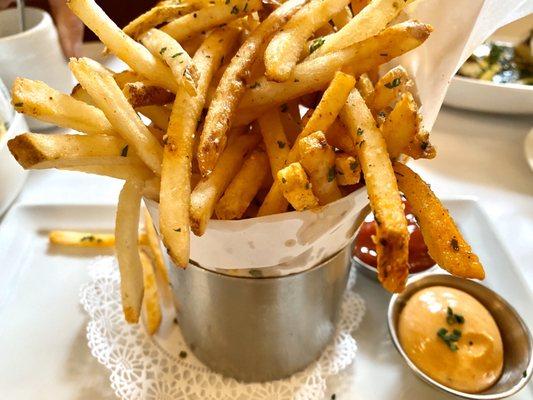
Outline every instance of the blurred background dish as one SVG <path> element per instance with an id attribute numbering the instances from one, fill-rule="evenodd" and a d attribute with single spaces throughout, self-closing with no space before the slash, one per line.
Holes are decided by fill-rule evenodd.
<path id="1" fill-rule="evenodd" d="M 524 141 L 524 149 L 527 162 L 532 171 L 533 171 L 533 128 L 532 128 L 527 135 Z"/>
<path id="2" fill-rule="evenodd" d="M 500 29 L 476 49 L 473 54 L 460 68 L 457 75 L 452 78 L 444 103 L 449 106 L 477 111 L 511 114 L 533 114 L 533 55 L 532 51 L 533 13 Z"/>

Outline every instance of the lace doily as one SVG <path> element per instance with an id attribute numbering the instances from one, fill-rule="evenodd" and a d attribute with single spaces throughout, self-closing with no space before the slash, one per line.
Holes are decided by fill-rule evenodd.
<path id="1" fill-rule="evenodd" d="M 80 294 L 82 304 L 90 318 L 87 328 L 88 344 L 94 357 L 109 370 L 112 388 L 120 398 L 130 400 L 159 399 L 171 400 L 200 399 L 204 400 L 263 399 L 299 399 L 304 400 L 323 399 L 327 389 L 327 379 L 337 374 L 350 365 L 355 358 L 357 346 L 351 333 L 357 329 L 365 312 L 365 305 L 361 297 L 352 291 L 355 280 L 355 274 L 353 269 L 344 295 L 339 323 L 334 339 L 319 359 L 305 370 L 286 379 L 265 383 L 244 384 L 212 372 L 197 360 L 186 347 L 178 326 L 174 322 L 174 311 L 170 305 L 163 307 L 163 323 L 156 335 L 150 337 L 142 324 L 130 325 L 124 321 L 120 302 L 118 269 L 113 257 L 103 257 L 90 266 L 91 281 L 82 288 Z"/>

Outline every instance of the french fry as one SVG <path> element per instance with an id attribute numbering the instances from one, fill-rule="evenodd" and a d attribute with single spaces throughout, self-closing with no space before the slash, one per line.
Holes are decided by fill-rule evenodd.
<path id="1" fill-rule="evenodd" d="M 173 102 L 175 95 L 171 92 L 158 86 L 150 85 L 140 82 L 126 83 L 122 90 L 128 102 L 135 108 L 153 105 L 164 105 Z"/>
<path id="2" fill-rule="evenodd" d="M 353 15 L 357 15 L 363 8 L 367 6 L 370 1 L 371 0 L 351 0 L 351 2 L 350 3 Z"/>
<path id="3" fill-rule="evenodd" d="M 139 37 L 139 41 L 148 48 L 153 55 L 161 57 L 170 68 L 174 77 L 180 86 L 180 83 L 186 91 L 191 95 L 195 96 L 198 77 L 198 72 L 190 57 L 177 41 L 166 33 L 158 29 L 151 29 Z"/>
<path id="4" fill-rule="evenodd" d="M 296 162 L 288 165 L 277 173 L 277 180 L 280 184 L 283 195 L 296 211 L 302 211 L 315 208 L 319 206 L 319 202 L 313 193 L 311 184 L 303 168 L 300 163 Z"/>
<path id="5" fill-rule="evenodd" d="M 189 260 L 189 207 L 191 200 L 191 163 L 193 156 L 194 137 L 199 119 L 206 100 L 206 94 L 212 78 L 223 57 L 231 50 L 238 33 L 235 29 L 228 27 L 214 31 L 209 36 L 194 56 L 193 61 L 197 68 L 200 76 L 195 97 L 184 91 L 179 91 L 175 100 L 168 130 L 168 139 L 164 151 L 160 200 L 160 224 L 163 240 L 172 258 L 178 266 L 187 267 Z M 212 210 L 207 217 L 212 215 Z"/>
<path id="6" fill-rule="evenodd" d="M 261 77 L 243 96 L 239 104 L 239 113 L 247 118 L 240 117 L 235 125 L 246 124 L 255 119 L 267 109 L 282 104 L 306 94 L 321 90 L 330 82 L 335 73 L 347 65 L 353 66 L 352 71 L 355 75 L 363 73 L 374 67 L 389 61 L 421 45 L 428 37 L 433 28 L 428 25 L 412 21 L 408 21 L 387 28 L 377 35 L 346 48 L 315 59 L 303 62 L 295 67 L 292 79 L 283 83 L 271 82 Z"/>
<path id="7" fill-rule="evenodd" d="M 298 11 L 308 0 L 289 0 L 278 8 L 263 21 L 256 30 L 254 30 L 242 45 L 230 62 L 222 77 L 208 111 L 200 138 L 198 150 L 198 162 L 200 170 L 203 176 L 207 176 L 214 168 L 227 143 L 227 132 L 230 127 L 238 104 L 246 88 L 246 80 L 247 71 L 252 65 L 258 55 L 259 51 L 270 36 L 284 25 L 294 13 Z"/>
<path id="8" fill-rule="evenodd" d="M 56 245 L 79 247 L 113 247 L 115 244 L 115 238 L 114 234 L 108 233 L 93 233 L 89 232 L 63 231 L 54 230 L 49 232 L 49 242 Z"/>
<path id="9" fill-rule="evenodd" d="M 306 172 L 312 185 L 313 192 L 318 199 L 320 205 L 325 205 L 341 198 L 342 196 L 335 179 L 336 174 L 335 163 L 335 154 L 332 148 L 328 144 L 325 136 L 323 132 L 317 131 L 299 140 L 300 163 Z"/>
<path id="10" fill-rule="evenodd" d="M 57 168 L 63 170 L 75 171 L 110 177 L 125 180 L 132 176 L 134 176 L 144 180 L 153 178 L 153 174 L 143 163 L 129 160 L 129 158 L 119 157 L 103 157 L 101 158 L 95 157 L 87 161 L 88 165 L 79 165 L 79 162 L 55 160 L 48 168 Z M 148 197 L 154 199 L 153 194 L 150 194 Z"/>
<path id="11" fill-rule="evenodd" d="M 356 147 L 346 127 L 338 117 L 332 124 L 326 133 L 326 137 L 328 144 L 346 153 L 356 157 L 357 153 Z"/>
<path id="12" fill-rule="evenodd" d="M 338 185 L 341 186 L 355 185 L 355 184 L 359 183 L 361 174 L 361 167 L 357 159 L 353 156 L 349 154 L 343 153 L 335 153 L 335 160 L 336 180 Z"/>
<path id="13" fill-rule="evenodd" d="M 282 30 L 276 33 L 268 45 L 265 52 L 265 60 L 266 74 L 268 78 L 280 82 L 288 80 L 307 42 L 307 39 L 312 36 L 315 31 L 330 20 L 333 16 L 341 11 L 348 4 L 349 0 L 313 0 L 306 5 L 292 17 Z"/>
<path id="14" fill-rule="evenodd" d="M 246 153 L 256 146 L 260 140 L 260 136 L 255 134 L 240 135 L 230 142 L 220 158 L 217 166 L 210 175 L 200 181 L 191 194 L 190 214 L 191 228 L 196 235 L 200 236 L 205 232 L 208 222 L 214 211 L 217 202 L 230 182 L 238 171 L 244 157 Z"/>
<path id="15" fill-rule="evenodd" d="M 322 44 L 308 57 L 316 58 L 331 52 L 337 51 L 378 34 L 401 12 L 406 2 L 405 0 L 372 0 L 369 4 L 362 9 L 359 13 L 337 32 L 324 38 Z"/>
<path id="16" fill-rule="evenodd" d="M 331 20 L 332 20 L 337 30 L 339 30 L 349 23 L 353 16 L 350 8 L 347 4 L 343 9 L 336 14 L 332 16 Z"/>
<path id="17" fill-rule="evenodd" d="M 147 209 L 143 207 L 144 221 L 144 226 L 146 233 L 146 241 L 148 245 L 154 262 L 156 273 L 161 279 L 164 284 L 169 284 L 169 280 L 167 268 L 165 263 L 161 249 L 160 242 L 156 231 L 154 225 L 153 221 Z"/>
<path id="18" fill-rule="evenodd" d="M 338 71 L 334 77 L 330 84 L 324 93 L 320 102 L 296 140 L 289 153 L 287 163 L 292 163 L 298 161 L 299 157 L 299 148 L 298 141 L 304 138 L 310 134 L 317 131 L 326 131 L 335 120 L 340 111 L 344 106 L 347 97 L 355 84 L 355 79 L 351 76 Z M 276 179 L 258 212 L 258 216 L 269 215 L 284 212 L 287 205 L 282 192 L 279 181 Z"/>
<path id="19" fill-rule="evenodd" d="M 372 110 L 374 115 L 389 106 L 395 101 L 396 101 L 401 94 L 404 93 L 411 84 L 409 76 L 406 71 L 402 66 L 397 66 L 386 73 L 376 84 L 374 94 L 369 101 L 371 110 Z"/>
<path id="20" fill-rule="evenodd" d="M 89 134 L 100 134 L 111 135 L 115 134 L 113 127 L 106 118 L 103 112 L 97 108 L 76 99 L 51 88 L 43 82 L 22 78 L 18 78 L 13 82 L 12 93 L 12 102 L 17 111 L 41 120 L 47 122 L 66 128 L 77 130 Z"/>
<path id="21" fill-rule="evenodd" d="M 125 34 L 104 12 L 93 0 L 67 0 L 67 5 L 96 35 L 107 47 L 111 53 L 115 55 L 127 64 L 135 71 L 139 73 L 151 81 L 169 90 L 175 92 L 177 88 L 177 83 L 168 67 L 160 60 L 155 57 L 143 46 Z"/>
<path id="22" fill-rule="evenodd" d="M 241 218 L 260 188 L 269 171 L 267 155 L 262 151 L 256 150 L 250 154 L 244 162 L 241 168 L 228 186 L 216 207 L 215 212 L 218 219 L 228 220 Z"/>
<path id="23" fill-rule="evenodd" d="M 403 291 L 408 274 L 408 249 L 409 233 L 401 199 L 384 138 L 377 127 L 370 111 L 358 91 L 354 89 L 350 94 L 344 108 L 341 112 L 341 118 L 351 134 L 353 140 L 357 145 L 358 156 L 364 176 L 371 207 L 377 224 L 376 246 L 378 255 L 378 277 L 383 286 L 391 292 Z"/>
<path id="24" fill-rule="evenodd" d="M 279 170 L 285 167 L 290 149 L 289 144 L 282 125 L 279 110 L 273 109 L 259 118 L 258 121 L 261 133 L 268 157 L 273 178 L 275 179 Z"/>
<path id="25" fill-rule="evenodd" d="M 361 75 L 357 81 L 356 87 L 367 104 L 368 104 L 369 100 L 373 98 L 374 92 L 374 86 L 372 82 L 367 73 L 363 73 L 365 74 L 361 74 Z"/>
<path id="26" fill-rule="evenodd" d="M 143 14 L 142 14 L 130 22 L 123 28 L 123 32 L 127 35 L 135 39 L 150 29 L 182 16 L 190 12 L 194 9 L 192 4 L 187 3 L 185 4 L 173 2 L 168 2 L 163 4 L 158 4 Z"/>
<path id="27" fill-rule="evenodd" d="M 136 110 L 151 120 L 153 124 L 164 131 L 167 130 L 171 112 L 168 108 L 161 106 L 157 106 L 153 105 L 149 106 L 138 107 Z"/>
<path id="28" fill-rule="evenodd" d="M 116 249 L 121 279 L 120 286 L 123 311 L 125 319 L 128 323 L 137 323 L 140 316 L 143 297 L 144 286 L 143 279 L 143 269 L 139 255 L 138 248 L 138 232 L 140 205 L 143 188 L 142 182 L 133 177 L 125 182 L 124 186 L 120 194 L 117 208 L 115 228 Z"/>
<path id="29" fill-rule="evenodd" d="M 228 23 L 243 16 L 254 12 L 260 10 L 262 6 L 260 0 L 231 0 L 233 1 L 204 8 L 176 19 L 161 28 L 162 31 L 168 34 L 178 41 L 186 41 L 198 34 Z"/>
<path id="30" fill-rule="evenodd" d="M 145 251 L 141 249 L 139 252 L 139 256 L 142 267 L 143 276 L 144 294 L 142 303 L 144 316 L 147 330 L 150 336 L 157 332 L 161 322 L 162 316 L 156 279 L 151 259 Z"/>
<path id="31" fill-rule="evenodd" d="M 97 105 L 104 113 L 115 129 L 128 143 L 135 151 L 147 166 L 157 174 L 161 174 L 162 150 L 161 146 L 157 140 L 142 122 L 123 94 L 110 73 L 97 70 L 98 63 L 84 58 L 80 59 L 71 59 L 69 66 L 78 80 L 93 99 Z"/>
<path id="32" fill-rule="evenodd" d="M 470 246 L 465 240 L 446 209 L 425 182 L 414 172 L 410 168 L 403 164 L 395 162 L 393 166 L 400 189 L 404 194 L 411 206 L 420 228 L 429 253 L 439 266 L 456 276 L 474 279 L 484 279 L 485 275 L 483 267 L 478 258 L 472 251 Z"/>

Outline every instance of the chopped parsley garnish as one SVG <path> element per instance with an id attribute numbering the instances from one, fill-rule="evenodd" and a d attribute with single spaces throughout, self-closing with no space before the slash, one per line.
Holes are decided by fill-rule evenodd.
<path id="1" fill-rule="evenodd" d="M 386 87 L 390 89 L 392 89 L 400 85 L 401 81 L 401 78 L 397 77 L 399 78 L 394 78 L 392 81 L 384 85 Z"/>
<path id="2" fill-rule="evenodd" d="M 282 141 L 277 141 L 278 146 L 281 150 L 282 149 L 285 147 L 286 143 Z"/>
<path id="3" fill-rule="evenodd" d="M 183 359 L 187 357 L 187 355 L 188 355 L 186 351 L 180 351 L 179 356 L 179 357 Z"/>
<path id="4" fill-rule="evenodd" d="M 258 269 L 250 269 L 249 272 L 250 275 L 255 278 L 261 277 L 263 276 L 261 271 Z"/>
<path id="5" fill-rule="evenodd" d="M 286 180 L 283 176 L 281 179 L 282 183 L 284 183 L 285 185 L 286 181 Z"/>
<path id="6" fill-rule="evenodd" d="M 19 103 L 14 103 L 14 106 L 17 107 L 22 107 L 23 106 L 23 102 L 17 102 Z"/>
<path id="7" fill-rule="evenodd" d="M 363 129 L 359 128 L 357 130 L 357 135 L 359 136 L 363 135 L 364 131 Z"/>
<path id="8" fill-rule="evenodd" d="M 160 55 L 164 55 L 163 54 L 167 49 L 167 47 L 162 47 L 159 52 Z"/>
<path id="9" fill-rule="evenodd" d="M 128 153 L 128 150 L 129 146 L 127 145 L 121 150 L 121 154 L 119 154 L 123 157 L 126 157 Z"/>
<path id="10" fill-rule="evenodd" d="M 465 320 L 463 316 L 458 314 L 454 313 L 452 308 L 451 307 L 447 307 L 447 315 L 446 320 L 449 325 L 452 325 L 456 323 L 459 324 L 463 324 Z"/>
<path id="11" fill-rule="evenodd" d="M 80 242 L 91 242 L 95 241 L 95 237 L 92 235 L 88 235 L 90 236 L 85 236 L 80 239 Z"/>
<path id="12" fill-rule="evenodd" d="M 237 6 L 235 5 L 234 5 L 230 12 L 232 14 L 238 14 L 239 12 L 239 10 Z"/>
<path id="13" fill-rule="evenodd" d="M 437 333 L 438 337 L 442 339 L 450 349 L 450 350 L 454 352 L 458 350 L 458 348 L 457 344 L 456 344 L 461 337 L 461 331 L 457 329 L 452 329 L 454 330 L 450 333 L 449 334 L 447 328 L 442 328 L 437 331 Z"/>
<path id="14" fill-rule="evenodd" d="M 280 108 L 280 111 L 283 112 L 287 112 L 288 110 L 288 105 L 286 104 L 282 104 Z"/>
<path id="15" fill-rule="evenodd" d="M 332 182 L 335 178 L 335 169 L 336 168 L 332 167 L 328 170 L 328 174 L 327 178 L 328 182 Z"/>
<path id="16" fill-rule="evenodd" d="M 245 5 L 243 9 L 243 13 L 244 12 L 246 11 L 248 7 L 248 3 L 245 3 Z"/>
<path id="17" fill-rule="evenodd" d="M 183 54 L 183 52 L 179 52 L 174 54 L 170 57 L 172 58 L 175 58 L 182 54 Z"/>
<path id="18" fill-rule="evenodd" d="M 358 166 L 358 165 L 357 161 L 352 161 L 354 162 L 350 162 L 349 166 L 351 171 L 356 171 L 356 170 Z"/>
<path id="19" fill-rule="evenodd" d="M 178 229 L 174 229 L 175 232 L 181 232 L 181 228 L 176 228 Z"/>
<path id="20" fill-rule="evenodd" d="M 309 49 L 310 55 L 324 44 L 325 40 L 323 37 L 320 37 L 314 40 L 313 41 L 310 46 Z"/>
<path id="21" fill-rule="evenodd" d="M 454 251 L 458 251 L 460 250 L 458 242 L 456 238 L 452 238 L 450 242 L 450 244 L 452 248 Z"/>

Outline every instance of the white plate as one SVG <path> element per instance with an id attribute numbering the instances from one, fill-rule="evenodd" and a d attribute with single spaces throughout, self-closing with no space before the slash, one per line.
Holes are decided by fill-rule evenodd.
<path id="1" fill-rule="evenodd" d="M 501 84 L 458 76 L 453 76 L 445 98 L 444 103 L 449 106 L 470 110 L 496 113 L 513 114 L 533 114 L 533 86 L 529 85 L 511 84 Z M 502 28 L 489 38 L 489 40 L 497 40 L 515 44 L 524 40 L 529 34 L 530 29 L 533 27 L 533 13 Z"/>
<path id="2" fill-rule="evenodd" d="M 6 216 L 0 228 L 0 369 L 0 398 L 22 400 L 39 398 L 59 400 L 66 399 L 115 399 L 108 380 L 108 372 L 90 355 L 85 338 L 86 316 L 79 304 L 78 289 L 88 279 L 87 268 L 97 254 L 89 249 L 54 250 L 48 246 L 46 232 L 51 229 L 82 229 L 109 230 L 113 227 L 115 210 L 114 206 L 92 206 L 24 205 L 13 208 Z M 328 399 L 334 392 L 337 399 L 453 399 L 434 390 L 418 379 L 407 369 L 391 343 L 386 327 L 386 312 L 389 296 L 376 282 L 359 275 L 355 290 L 365 298 L 368 312 L 356 334 L 359 348 L 355 364 L 341 375 L 330 381 Z M 487 270 L 487 285 L 501 294 L 516 307 L 531 328 L 533 321 L 533 295 L 503 249 L 492 227 L 475 201 L 452 199 L 444 202 L 458 221 L 462 230 L 480 256 Z M 532 383 L 513 399 L 533 399 Z"/>

